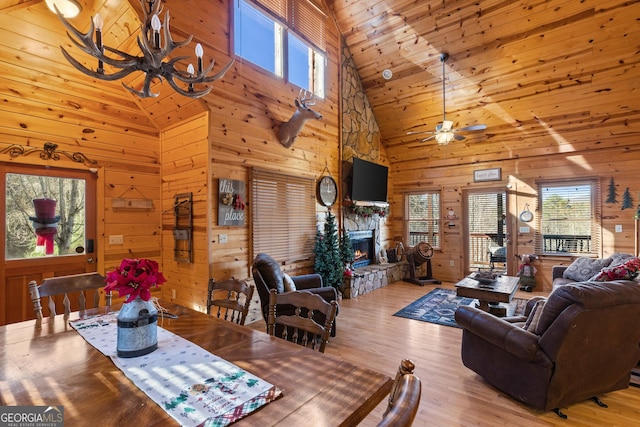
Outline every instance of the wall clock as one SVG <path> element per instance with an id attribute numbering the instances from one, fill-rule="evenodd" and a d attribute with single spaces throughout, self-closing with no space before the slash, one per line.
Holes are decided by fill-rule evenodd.
<path id="1" fill-rule="evenodd" d="M 533 213 L 527 208 L 521 212 L 519 216 L 520 220 L 523 222 L 528 222 L 532 221 L 533 217 Z"/>
<path id="2" fill-rule="evenodd" d="M 317 187 L 318 199 L 321 204 L 327 207 L 332 206 L 336 202 L 337 198 L 337 185 L 334 179 L 330 176 L 323 176 L 318 182 Z"/>

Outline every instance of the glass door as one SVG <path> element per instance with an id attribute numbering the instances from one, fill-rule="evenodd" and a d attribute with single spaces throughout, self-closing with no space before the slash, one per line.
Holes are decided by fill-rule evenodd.
<path id="1" fill-rule="evenodd" d="M 479 191 L 468 191 L 466 197 L 467 258 L 468 262 L 467 268 L 468 272 L 480 270 L 489 270 L 506 273 L 508 266 L 508 240 L 509 232 L 506 219 L 507 207 L 506 192 L 501 190 L 483 190 Z"/>
<path id="2" fill-rule="evenodd" d="M 0 251 L 2 268 L 0 272 L 0 325 L 24 320 L 35 317 L 28 290 L 29 281 L 34 280 L 39 283 L 43 278 L 95 271 L 96 208 L 96 175 L 84 170 L 71 170 L 46 167 L 0 163 L 0 186 L 3 190 L 0 205 L 0 214 L 5 220 L 0 230 Z M 72 300 L 72 309 L 78 304 Z"/>

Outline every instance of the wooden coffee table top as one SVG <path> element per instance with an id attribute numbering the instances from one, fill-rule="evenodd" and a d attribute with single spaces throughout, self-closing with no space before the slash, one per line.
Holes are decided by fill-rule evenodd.
<path id="1" fill-rule="evenodd" d="M 503 302 L 507 303 L 511 301 L 518 287 L 519 278 L 510 276 L 500 276 L 490 285 L 481 285 L 479 281 L 472 279 L 474 278 L 467 277 L 455 284 L 457 295 L 460 296 L 478 299 L 479 301 L 496 302 Z"/>

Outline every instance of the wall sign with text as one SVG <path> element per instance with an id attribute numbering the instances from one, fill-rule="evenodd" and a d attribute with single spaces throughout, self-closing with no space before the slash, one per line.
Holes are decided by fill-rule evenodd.
<path id="1" fill-rule="evenodd" d="M 244 181 L 220 178 L 219 183 L 218 226 L 242 226 L 245 224 L 246 192 L 246 184 Z"/>
<path id="2" fill-rule="evenodd" d="M 475 170 L 474 173 L 474 182 L 497 181 L 501 181 L 501 168 L 491 168 L 493 169 Z"/>

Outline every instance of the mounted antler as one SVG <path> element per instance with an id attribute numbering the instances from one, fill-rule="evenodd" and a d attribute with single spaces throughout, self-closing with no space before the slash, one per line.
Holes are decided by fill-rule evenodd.
<path id="1" fill-rule="evenodd" d="M 102 46 L 102 23 L 98 14 L 92 21 L 88 33 L 83 33 L 71 25 L 56 8 L 56 13 L 63 24 L 68 30 L 67 34 L 73 43 L 82 51 L 98 59 L 98 70 L 94 71 L 86 67 L 74 58 L 61 46 L 62 53 L 69 63 L 85 74 L 98 79 L 112 81 L 120 79 L 136 71 L 140 71 L 146 74 L 141 92 L 123 84 L 123 86 L 132 93 L 142 98 L 157 97 L 158 93 L 152 93 L 150 87 L 153 80 L 157 78 L 162 82 L 163 76 L 172 88 L 181 95 L 193 98 L 199 98 L 209 93 L 213 87 L 197 90 L 192 89 L 194 84 L 214 82 L 222 77 L 234 63 L 233 59 L 217 74 L 208 76 L 215 64 L 214 59 L 206 69 L 202 69 L 202 49 L 199 43 L 195 48 L 198 61 L 198 71 L 197 75 L 190 64 L 186 71 L 177 70 L 174 64 L 189 57 L 183 56 L 164 61 L 176 48 L 183 47 L 192 41 L 192 35 L 182 42 L 175 42 L 172 37 L 169 23 L 170 19 L 168 10 L 165 14 L 163 33 L 164 47 L 160 39 L 160 22 L 157 15 L 162 11 L 162 1 L 148 0 L 149 8 L 145 7 L 144 0 L 139 0 L 145 15 L 140 34 L 136 39 L 143 56 L 134 56 L 122 51 L 106 46 Z M 107 75 L 102 67 L 103 63 L 120 70 Z M 189 86 L 187 90 L 180 87 L 176 80 Z M 118 57 L 106 56 L 105 50 Z M 95 30 L 96 42 L 92 39 Z"/>
<path id="2" fill-rule="evenodd" d="M 313 100 L 313 94 L 301 88 L 298 98 L 295 99 L 295 104 L 297 109 L 289 120 L 281 124 L 279 131 L 279 141 L 285 148 L 289 148 L 294 142 L 297 136 L 302 129 L 307 120 L 311 119 L 322 120 L 322 115 L 312 110 L 310 107 L 316 104 Z"/>

